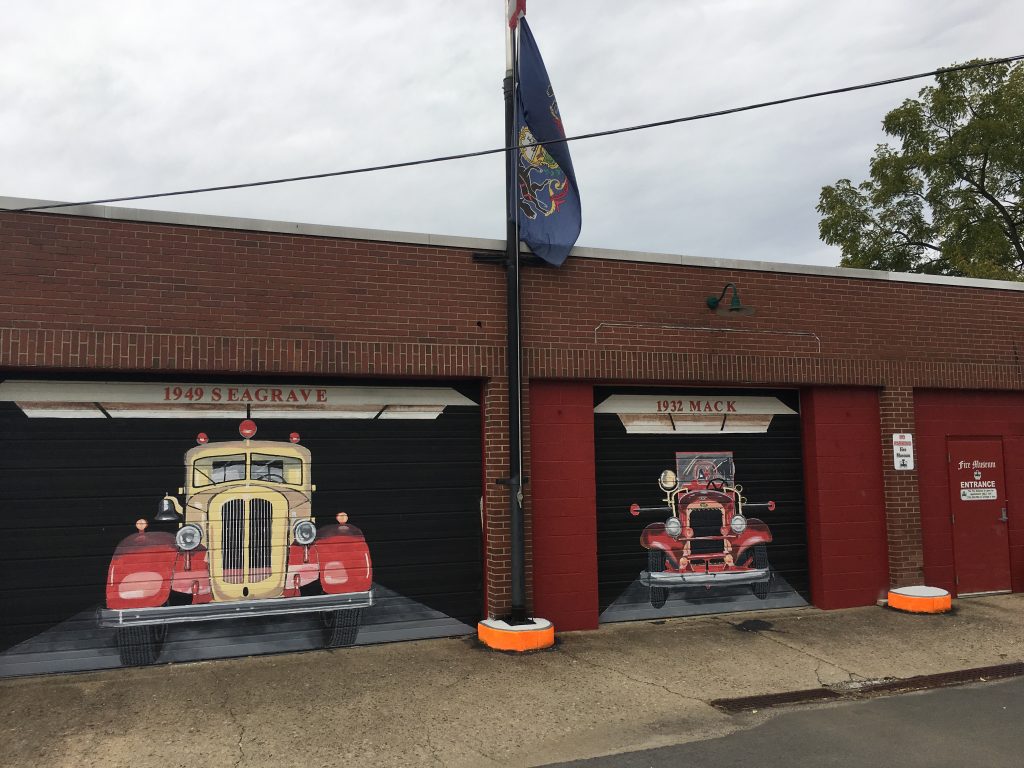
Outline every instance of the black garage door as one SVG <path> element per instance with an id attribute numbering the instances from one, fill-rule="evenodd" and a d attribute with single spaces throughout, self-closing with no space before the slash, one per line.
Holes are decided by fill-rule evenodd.
<path id="1" fill-rule="evenodd" d="M 600 620 L 613 621 L 804 605 L 808 590 L 798 393 L 794 391 L 697 389 L 625 389 L 599 388 L 595 390 L 595 420 Z"/>
<path id="2" fill-rule="evenodd" d="M 0 429 L 4 438 L 0 479 L 0 530 L 6 543 L 0 676 L 104 668 L 125 664 L 191 660 L 472 633 L 481 612 L 481 455 L 478 386 L 440 382 L 417 387 L 325 383 L 22 381 L 0 382 Z"/>

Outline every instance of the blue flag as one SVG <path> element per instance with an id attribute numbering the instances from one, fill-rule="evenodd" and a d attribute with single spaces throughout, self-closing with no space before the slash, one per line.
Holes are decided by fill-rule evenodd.
<path id="1" fill-rule="evenodd" d="M 581 203 L 567 143 L 526 147 L 517 152 L 517 193 L 519 236 L 537 256 L 557 267 L 563 263 L 577 240 L 581 227 Z M 519 145 L 563 139 L 565 135 L 552 87 L 536 44 L 525 18 L 519 20 L 520 38 L 518 68 L 519 78 L 516 125 Z"/>

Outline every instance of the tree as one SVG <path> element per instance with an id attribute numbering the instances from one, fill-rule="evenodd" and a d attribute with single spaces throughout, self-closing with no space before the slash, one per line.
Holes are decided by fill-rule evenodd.
<path id="1" fill-rule="evenodd" d="M 823 241 L 842 248 L 841 266 L 884 270 L 1024 281 L 1024 66 L 1001 64 L 937 74 L 937 85 L 921 89 L 918 99 L 909 99 L 886 115 L 882 123 L 886 134 L 900 140 L 901 148 L 878 144 L 870 164 L 870 179 L 854 186 L 848 178 L 822 188 L 817 209 L 822 215 L 818 230 Z"/>

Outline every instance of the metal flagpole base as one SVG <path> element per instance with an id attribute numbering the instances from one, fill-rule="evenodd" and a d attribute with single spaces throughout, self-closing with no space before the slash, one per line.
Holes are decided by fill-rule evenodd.
<path id="1" fill-rule="evenodd" d="M 550 621 L 540 618 L 529 618 L 526 623 L 513 625 L 501 619 L 486 619 L 478 623 L 478 638 L 483 644 L 492 649 L 501 651 L 522 652 L 544 649 L 554 645 L 554 627 Z"/>

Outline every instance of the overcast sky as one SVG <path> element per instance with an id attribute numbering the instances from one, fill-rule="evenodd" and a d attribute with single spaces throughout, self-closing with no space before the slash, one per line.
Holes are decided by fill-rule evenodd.
<path id="1" fill-rule="evenodd" d="M 503 136 L 504 0 L 351 0 L 122 2 L 34 0 L 5 3 L 0 41 L 0 195 L 62 200 L 101 198 L 321 172 L 501 146 Z M 976 57 L 1024 53 L 1024 1 L 999 0 L 528 0 L 528 18 L 546 62 L 568 134 L 582 133 L 696 113 L 934 69 Z M 843 177 L 864 179 L 884 113 L 931 81 L 916 82 L 574 144 L 571 148 L 583 203 L 582 246 L 835 265 L 840 254 L 818 241 L 816 204 L 820 188 Z M 140 207 L 373 228 L 503 238 L 503 166 L 499 155 L 377 174 L 140 202 Z"/>

